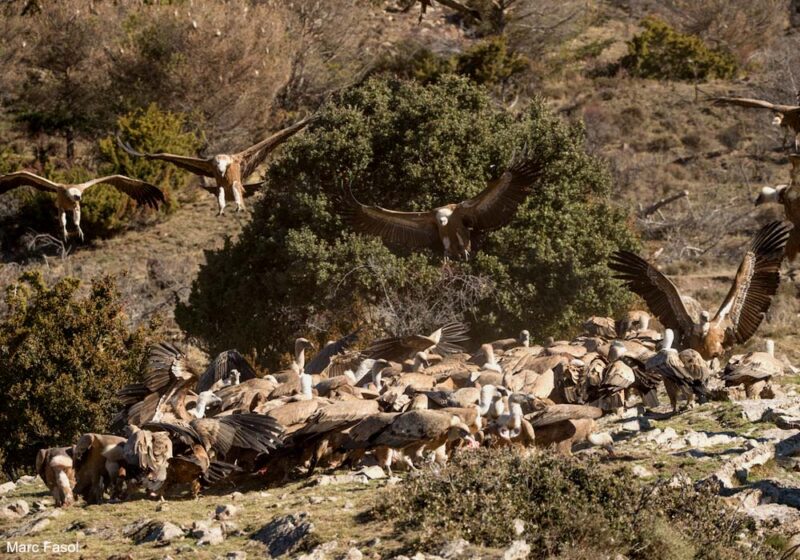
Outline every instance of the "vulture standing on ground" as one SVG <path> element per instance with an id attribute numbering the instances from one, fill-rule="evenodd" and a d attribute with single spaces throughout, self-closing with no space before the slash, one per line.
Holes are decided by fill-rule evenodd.
<path id="1" fill-rule="evenodd" d="M 749 98 L 729 97 L 718 97 L 713 99 L 714 103 L 718 105 L 733 105 L 748 108 L 753 108 L 770 110 L 774 115 L 773 124 L 777 126 L 791 130 L 795 138 L 795 151 L 800 151 L 800 106 L 775 104 L 762 100 Z"/>
<path id="2" fill-rule="evenodd" d="M 677 412 L 677 401 L 680 394 L 686 395 L 688 406 L 693 406 L 694 394 L 705 398 L 708 394 L 706 383 L 711 374 L 700 353 L 691 349 L 687 349 L 679 353 L 672 345 L 675 336 L 671 329 L 665 329 L 662 348 L 645 363 L 646 371 L 656 373 L 662 377 L 674 412 Z"/>
<path id="3" fill-rule="evenodd" d="M 131 156 L 168 162 L 199 176 L 213 178 L 216 182 L 217 187 L 201 187 L 217 195 L 220 216 L 224 213 L 227 199 L 233 199 L 237 206 L 237 212 L 244 209 L 244 197 L 254 194 L 260 187 L 262 183 L 248 184 L 243 183 L 274 149 L 307 126 L 315 117 L 311 116 L 283 129 L 249 148 L 234 154 L 218 154 L 205 158 L 162 153 L 140 153 L 117 137 L 118 144 Z"/>
<path id="4" fill-rule="evenodd" d="M 699 320 L 692 317 L 683 297 L 675 285 L 651 264 L 635 254 L 627 251 L 618 251 L 613 254 L 609 266 L 618 274 L 614 277 L 623 281 L 630 290 L 643 298 L 651 311 L 665 327 L 677 332 L 680 347 L 695 349 L 707 360 L 720 356 L 736 343 L 744 343 L 754 334 L 764 317 L 778 288 L 780 277 L 779 271 L 785 248 L 792 227 L 784 222 L 774 221 L 764 226 L 752 239 L 738 269 L 731 288 L 715 316 L 711 319 L 707 311 L 700 312 Z"/>
<path id="5" fill-rule="evenodd" d="M 792 166 L 791 175 L 791 183 L 779 185 L 775 187 L 763 187 L 755 202 L 756 206 L 767 203 L 778 203 L 783 205 L 786 218 L 794 225 L 793 229 L 786 246 L 786 256 L 789 261 L 793 261 L 800 250 L 800 191 L 800 187 L 796 186 L 796 179 L 800 166 L 800 155 L 793 154 L 788 157 Z"/>
<path id="6" fill-rule="evenodd" d="M 472 250 L 472 243 L 477 233 L 497 229 L 510 222 L 519 206 L 525 199 L 541 173 L 540 163 L 531 159 L 525 159 L 513 164 L 498 178 L 490 182 L 486 188 L 476 196 L 456 204 L 448 204 L 428 211 L 414 212 L 395 211 L 376 206 L 368 206 L 359 202 L 348 188 L 345 193 L 347 198 L 342 212 L 358 232 L 380 237 L 385 243 L 399 245 L 410 248 L 421 248 L 444 249 L 445 257 L 463 258 L 468 259 Z"/>
<path id="7" fill-rule="evenodd" d="M 381 359 L 399 362 L 414 357 L 420 352 L 434 351 L 439 354 L 452 354 L 464 351 L 457 343 L 465 341 L 469 338 L 466 334 L 469 328 L 465 323 L 453 322 L 445 325 L 427 336 L 419 335 L 411 335 L 386 338 L 373 342 L 365 352 L 370 359 Z"/>
<path id="8" fill-rule="evenodd" d="M 108 184 L 132 198 L 140 205 L 145 205 L 157 210 L 159 204 L 165 202 L 165 196 L 159 188 L 146 182 L 121 175 L 115 175 L 105 176 L 81 183 L 73 184 L 58 183 L 26 171 L 21 171 L 0 176 L 0 194 L 4 193 L 21 186 L 29 186 L 45 192 L 51 192 L 56 194 L 56 203 L 64 241 L 68 240 L 67 221 L 67 212 L 71 212 L 74 224 L 80 240 L 84 241 L 84 234 L 80 226 L 81 212 L 80 204 L 84 191 L 98 184 Z"/>
<path id="9" fill-rule="evenodd" d="M 72 457 L 73 453 L 73 447 L 57 447 L 59 448 L 40 449 L 37 454 L 35 466 L 38 474 L 51 492 L 55 502 L 55 507 L 70 507 L 74 502 L 72 489 L 76 483 Z"/>
<path id="10" fill-rule="evenodd" d="M 721 376 L 726 386 L 744 385 L 747 399 L 758 399 L 763 388 L 772 377 L 783 373 L 783 364 L 774 355 L 774 341 L 766 340 L 766 352 L 751 352 L 742 356 L 735 356 L 730 360 Z"/>

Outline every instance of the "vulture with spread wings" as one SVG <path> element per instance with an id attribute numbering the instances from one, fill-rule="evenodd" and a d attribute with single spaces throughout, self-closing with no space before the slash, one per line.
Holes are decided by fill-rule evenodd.
<path id="1" fill-rule="evenodd" d="M 792 131 L 795 137 L 795 151 L 800 151 L 800 106 L 776 104 L 762 100 L 750 98 L 728 97 L 718 97 L 713 99 L 714 103 L 718 105 L 731 105 L 748 108 L 765 109 L 771 111 L 774 115 L 773 124 Z"/>
<path id="2" fill-rule="evenodd" d="M 467 333 L 470 328 L 466 323 L 452 322 L 443 326 L 427 336 L 414 334 L 410 335 L 386 338 L 375 341 L 365 350 L 365 355 L 372 359 L 382 359 L 400 362 L 408 358 L 416 356 L 419 352 L 433 351 L 442 355 L 462 352 L 463 348 L 457 344 L 469 340 Z"/>
<path id="3" fill-rule="evenodd" d="M 358 232 L 378 236 L 386 243 L 413 248 L 423 248 L 444 249 L 445 257 L 462 257 L 468 259 L 472 250 L 473 235 L 479 232 L 497 229 L 507 224 L 513 217 L 518 207 L 525 199 L 541 173 L 541 164 L 531 159 L 525 159 L 518 162 L 510 167 L 498 178 L 490 182 L 486 188 L 476 196 L 456 204 L 448 204 L 429 211 L 413 212 L 403 212 L 362 204 L 354 196 L 350 190 L 346 189 L 346 201 L 342 212 Z"/>
<path id="4" fill-rule="evenodd" d="M 67 212 L 71 212 L 74 224 L 80 240 L 84 241 L 84 234 L 80 226 L 81 212 L 80 204 L 84 191 L 98 184 L 108 184 L 135 200 L 138 204 L 157 209 L 159 204 L 165 202 L 165 196 L 159 188 L 146 182 L 121 175 L 105 176 L 81 183 L 75 184 L 58 183 L 32 173 L 24 171 L 20 171 L 0 176 L 0 194 L 7 192 L 18 187 L 29 186 L 41 191 L 54 193 L 56 197 L 55 202 L 58 212 L 64 240 L 68 240 L 67 223 Z"/>
<path id="5" fill-rule="evenodd" d="M 779 286 L 780 276 L 779 270 L 792 226 L 786 222 L 774 221 L 764 226 L 752 239 L 738 269 L 730 290 L 713 319 L 705 310 L 696 319 L 691 316 L 677 287 L 654 266 L 635 254 L 627 251 L 617 251 L 612 255 L 609 266 L 616 273 L 615 278 L 623 280 L 629 289 L 644 299 L 650 310 L 666 328 L 674 330 L 680 347 L 695 349 L 706 360 L 722 355 L 736 343 L 744 343 L 754 334 L 764 317 Z"/>
<path id="6" fill-rule="evenodd" d="M 778 185 L 774 187 L 764 186 L 755 201 L 756 206 L 768 203 L 777 203 L 783 206 L 786 219 L 792 223 L 794 227 L 790 235 L 785 251 L 788 260 L 792 262 L 800 251 L 800 185 L 797 184 L 800 179 L 800 154 L 791 154 L 789 159 L 792 166 L 790 183 Z"/>
<path id="7" fill-rule="evenodd" d="M 187 156 L 165 153 L 142 153 L 135 150 L 118 136 L 117 140 L 121 148 L 131 156 L 168 162 L 202 177 L 214 178 L 217 187 L 201 184 L 202 188 L 217 195 L 219 215 L 223 214 L 227 199 L 233 199 L 239 212 L 244 208 L 244 197 L 254 194 L 260 188 L 261 183 L 244 184 L 244 179 L 250 176 L 272 151 L 308 125 L 315 117 L 311 116 L 279 131 L 258 143 L 242 151 L 232 154 L 217 154 L 207 158 Z"/>

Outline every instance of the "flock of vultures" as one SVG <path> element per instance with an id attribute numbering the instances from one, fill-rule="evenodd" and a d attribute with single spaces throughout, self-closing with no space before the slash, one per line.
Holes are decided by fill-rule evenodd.
<path id="1" fill-rule="evenodd" d="M 735 345 L 745 343 L 757 331 L 778 289 L 782 260 L 799 252 L 798 232 L 787 222 L 766 223 L 748 243 L 727 296 L 713 316 L 684 294 L 653 265 L 630 251 L 613 253 L 609 265 L 619 279 L 645 302 L 649 311 L 633 311 L 620 318 L 592 317 L 584 324 L 583 333 L 572 340 L 549 340 L 534 345 L 525 330 L 516 338 L 488 342 L 467 353 L 468 327 L 460 323 L 448 323 L 429 335 L 415 334 L 373 341 L 361 341 L 357 331 L 316 351 L 308 339 L 296 339 L 291 368 L 261 377 L 237 350 L 224 351 L 205 369 L 195 367 L 180 348 L 165 342 L 150 348 L 144 381 L 120 390 L 121 409 L 114 422 L 117 435 L 88 433 L 69 446 L 39 450 L 35 467 L 61 507 L 71 505 L 78 495 L 91 504 L 144 492 L 154 497 L 181 491 L 195 494 L 208 487 L 256 476 L 273 484 L 320 469 L 375 464 L 388 471 L 444 464 L 455 450 L 480 446 L 555 447 L 558 453 L 570 454 L 575 445 L 595 445 L 615 453 L 611 435 L 597 432 L 595 420 L 606 414 L 618 414 L 628 406 L 657 407 L 662 382 L 673 410 L 713 397 L 712 385 L 743 386 L 747 398 L 758 398 L 784 369 L 768 340 L 766 350 L 726 359 Z M 404 212 L 363 204 L 348 190 L 339 201 L 339 211 L 355 231 L 380 237 L 387 245 L 431 249 L 453 259 L 470 259 L 476 234 L 506 226 L 543 172 L 534 154 L 513 161 L 475 197 L 422 212 Z M 118 137 L 119 144 L 130 156 L 164 161 L 217 183 L 207 189 L 217 196 L 221 215 L 230 199 L 242 210 L 245 198 L 263 185 L 245 182 L 275 148 L 316 120 L 312 115 L 237 153 L 199 157 L 162 153 L 141 153 Z M 165 198 L 158 186 L 117 174 L 78 184 L 60 184 L 26 171 L 0 176 L 0 194 L 23 185 L 54 193 L 64 238 L 70 212 L 79 238 L 81 193 L 99 183 L 109 184 L 141 204 L 157 207 Z M 756 203 L 781 202 L 791 223 L 800 220 L 795 173 L 800 167 L 800 155 L 791 155 L 792 183 L 763 189 Z M 775 123 L 800 131 L 800 108 L 738 98 L 719 98 L 717 102 L 767 108 L 779 115 Z M 650 317 L 657 319 L 664 330 L 653 330 Z"/>

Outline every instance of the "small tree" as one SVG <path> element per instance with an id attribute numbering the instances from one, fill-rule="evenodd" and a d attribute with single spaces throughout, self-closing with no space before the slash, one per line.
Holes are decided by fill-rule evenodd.
<path id="1" fill-rule="evenodd" d="M 32 468 L 37 448 L 72 444 L 81 433 L 107 430 L 112 415 L 120 406 L 114 394 L 122 386 L 139 378 L 151 327 L 129 330 L 119 295 L 112 279 L 107 277 L 94 282 L 87 297 L 79 297 L 79 281 L 68 277 L 48 287 L 38 273 L 25 273 L 17 283 L 5 289 L 8 312 L 0 325 L 0 391 L 5 396 L 0 403 L 0 424 L 5 432 L 0 451 L 5 457 L 4 471 L 8 476 Z"/>
<path id="2" fill-rule="evenodd" d="M 289 346 L 292 337 L 313 329 L 344 332 L 364 324 L 392 332 L 409 327 L 431 329 L 456 315 L 471 322 L 476 341 L 526 328 L 539 337 L 576 327 L 588 314 L 609 312 L 626 296 L 610 278 L 605 262 L 610 250 L 636 245 L 623 215 L 608 204 L 609 176 L 600 161 L 584 152 L 582 128 L 562 122 L 537 101 L 519 120 L 493 105 L 485 91 L 464 78 L 449 76 L 429 85 L 375 78 L 327 103 L 310 129 L 289 141 L 268 173 L 269 189 L 255 207 L 253 218 L 236 243 L 229 242 L 220 251 L 209 251 L 187 305 L 176 309 L 180 325 L 205 341 L 211 351 L 234 346 L 244 351 L 256 350 L 266 364 L 275 365 L 275 357 Z M 354 234 L 338 214 L 335 202 L 348 182 L 360 200 L 396 209 L 422 210 L 475 195 L 515 157 L 522 157 L 524 150 L 543 161 L 544 175 L 508 226 L 486 236 L 472 261 L 443 264 L 441 253 L 390 250 L 377 239 Z M 416 325 L 396 319 L 415 308 Z M 454 290 L 452 297 L 441 297 L 447 286 Z"/>

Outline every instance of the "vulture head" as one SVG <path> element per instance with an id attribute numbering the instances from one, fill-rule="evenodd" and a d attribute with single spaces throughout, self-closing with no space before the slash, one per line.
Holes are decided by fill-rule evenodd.
<path id="1" fill-rule="evenodd" d="M 372 376 L 372 380 L 376 387 L 380 390 L 382 386 L 382 372 L 385 368 L 390 366 L 390 363 L 384 359 L 374 360 L 371 371 Z"/>
<path id="2" fill-rule="evenodd" d="M 440 227 L 444 227 L 448 225 L 449 219 L 452 214 L 452 210 L 445 208 L 440 208 L 435 211 L 435 216 L 437 223 Z"/>
<path id="3" fill-rule="evenodd" d="M 667 350 L 671 349 L 674 341 L 674 330 L 667 328 L 664 332 L 662 342 L 662 349 Z"/>
<path id="4" fill-rule="evenodd" d="M 222 399 L 216 395 L 213 391 L 204 391 L 199 393 L 197 397 L 195 408 L 190 411 L 191 414 L 197 418 L 203 418 L 205 415 L 207 407 L 212 404 L 218 404 L 222 403 Z"/>
<path id="5" fill-rule="evenodd" d="M 520 332 L 519 338 L 519 342 L 525 347 L 529 347 L 530 345 L 530 332 L 526 329 Z"/>
<path id="6" fill-rule="evenodd" d="M 73 201 L 76 202 L 80 202 L 82 194 L 80 190 L 76 188 L 68 188 L 66 192 L 67 192 L 67 196 Z"/>
<path id="7" fill-rule="evenodd" d="M 464 439 L 468 444 L 472 445 L 475 441 L 468 426 L 456 415 L 452 415 L 450 423 L 450 427 L 447 433 L 447 442 L 456 442 Z"/>
<path id="8" fill-rule="evenodd" d="M 772 125 L 775 126 L 782 126 L 784 117 L 782 113 L 775 113 L 772 121 Z"/>
<path id="9" fill-rule="evenodd" d="M 779 203 L 784 190 L 789 186 L 787 185 L 779 185 L 775 187 L 764 186 L 761 191 L 755 201 L 755 205 L 757 206 L 768 203 Z"/>
<path id="10" fill-rule="evenodd" d="M 618 360 L 626 353 L 627 349 L 624 344 L 620 341 L 614 341 L 611 346 L 608 357 L 609 362 L 612 363 Z"/>
<path id="11" fill-rule="evenodd" d="M 426 368 L 430 367 L 430 362 L 427 355 L 425 351 L 421 351 L 416 353 L 414 360 L 413 367 L 413 372 L 418 372 L 422 371 Z"/>
<path id="12" fill-rule="evenodd" d="M 220 175 L 224 176 L 228 168 L 232 162 L 232 158 L 227 155 L 215 155 L 212 161 L 214 166 L 220 174 Z"/>

